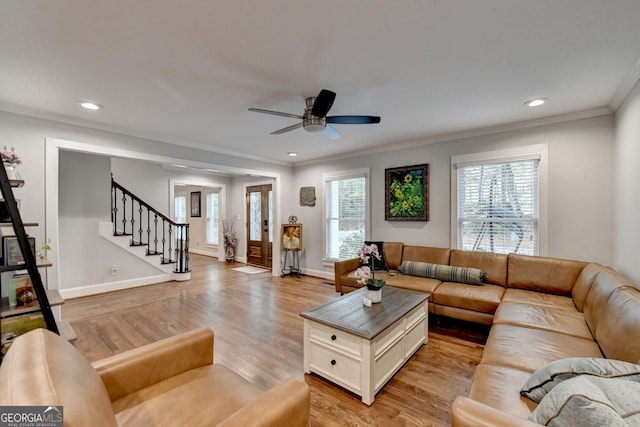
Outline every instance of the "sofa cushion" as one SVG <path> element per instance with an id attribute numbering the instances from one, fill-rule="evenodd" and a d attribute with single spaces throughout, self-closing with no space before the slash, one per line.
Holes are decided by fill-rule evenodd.
<path id="1" fill-rule="evenodd" d="M 587 263 L 578 261 L 544 257 L 513 254 L 508 254 L 508 287 L 536 291 L 565 296 L 571 296 L 571 292 L 574 285 L 583 268 L 587 265 Z"/>
<path id="2" fill-rule="evenodd" d="M 445 281 L 462 283 L 476 285 L 482 284 L 485 277 L 486 273 L 478 269 L 462 267 L 454 267 L 447 265 L 410 261 L 403 261 L 399 269 L 402 274 L 431 278 Z"/>
<path id="3" fill-rule="evenodd" d="M 486 277 L 484 282 L 497 285 L 506 286 L 507 280 L 507 264 L 508 256 L 505 254 L 500 254 L 488 252 L 471 251 L 454 249 L 451 252 L 449 265 L 463 267 L 476 268 L 486 272 Z"/>
<path id="4" fill-rule="evenodd" d="M 596 332 L 599 322 L 609 314 L 604 309 L 609 298 L 615 290 L 624 287 L 630 287 L 631 285 L 628 279 L 619 273 L 609 268 L 602 268 L 595 277 L 591 287 L 584 301 L 583 310 L 587 323 L 592 332 Z"/>
<path id="5" fill-rule="evenodd" d="M 558 308 L 571 311 L 578 311 L 571 297 L 555 295 L 541 292 L 536 292 L 519 289 L 507 288 L 505 291 L 502 302 L 507 302 L 531 305 L 538 305 Z"/>
<path id="6" fill-rule="evenodd" d="M 402 242 L 389 242 L 385 241 L 383 244 L 384 253 L 384 257 L 386 262 L 389 269 L 393 270 L 397 270 L 402 262 L 403 248 L 404 246 Z"/>
<path id="7" fill-rule="evenodd" d="M 591 332 L 587 326 L 583 314 L 577 311 L 554 307 L 520 303 L 502 302 L 495 313 L 493 324 L 506 324 L 546 330 L 558 332 L 586 339 L 593 339 Z"/>
<path id="8" fill-rule="evenodd" d="M 552 362 L 536 370 L 527 380 L 522 387 L 520 393 L 535 402 L 539 403 L 544 397 L 549 392 L 556 386 L 563 381 L 573 378 L 579 375 L 588 375 L 603 378 L 617 378 L 640 382 L 640 365 L 612 359 L 598 358 L 567 358 Z"/>
<path id="9" fill-rule="evenodd" d="M 421 246 L 404 245 L 403 250 L 402 261 L 415 261 L 446 265 L 449 264 L 450 254 L 450 249 L 446 248 L 442 248 Z"/>
<path id="10" fill-rule="evenodd" d="M 530 420 L 543 425 L 563 426 L 600 427 L 604 426 L 611 427 L 640 425 L 640 410 L 637 397 L 640 393 L 640 383 L 618 379 L 600 378 L 588 376 L 578 376 L 559 384 L 544 397 L 538 406 L 529 417 Z"/>
<path id="11" fill-rule="evenodd" d="M 46 329 L 35 329 L 16 338 L 0 366 L 0 405 L 32 406 L 63 406 L 64 424 L 72 426 L 117 426 L 116 420 L 107 391 L 98 374 L 86 358 L 71 344 L 61 337 Z"/>
<path id="12" fill-rule="evenodd" d="M 604 268 L 602 265 L 595 263 L 589 263 L 581 272 L 572 290 L 572 297 L 576 306 L 579 311 L 583 311 L 584 302 L 597 274 Z"/>
<path id="13" fill-rule="evenodd" d="M 483 352 L 482 363 L 504 366 L 531 372 L 553 361 L 569 357 L 604 357 L 597 343 L 591 340 L 579 338 L 556 332 L 502 324 L 497 324 L 492 327 Z"/>
<path id="14" fill-rule="evenodd" d="M 505 412 L 525 418 L 528 417 L 537 405 L 530 400 L 520 395 L 519 391 L 521 385 L 531 376 L 530 372 L 502 366 L 479 364 L 476 368 L 469 391 L 467 396 L 472 399 Z"/>
<path id="15" fill-rule="evenodd" d="M 626 287 L 615 290 L 602 307 L 598 309 L 602 311 L 601 319 L 595 331 L 594 335 L 606 357 L 640 364 L 640 291 L 634 288 Z"/>
<path id="16" fill-rule="evenodd" d="M 442 283 L 440 280 L 428 278 L 398 274 L 387 276 L 386 283 L 387 285 L 404 289 L 430 293 L 429 301 L 433 301 L 433 294 L 436 288 Z"/>
<path id="17" fill-rule="evenodd" d="M 113 404 L 119 426 L 131 426 L 152 425 L 157 427 L 183 425 L 215 425 L 262 394 L 260 389 L 222 365 L 214 364 L 191 370 L 148 387 L 117 400 Z"/>
<path id="18" fill-rule="evenodd" d="M 433 297 L 436 304 L 437 304 L 494 314 L 498 307 L 505 290 L 503 286 L 491 285 L 487 284 L 478 286 L 468 286 L 460 283 L 450 282 L 442 282 L 436 289 Z"/>
<path id="19" fill-rule="evenodd" d="M 376 271 L 387 271 L 389 268 L 385 260 L 384 251 L 384 246 L 382 241 L 367 241 L 365 240 L 364 244 L 368 246 L 375 244 L 381 259 L 377 259 L 375 256 L 371 256 L 369 262 L 373 261 L 373 266 Z M 371 266 L 369 263 L 367 265 Z"/>

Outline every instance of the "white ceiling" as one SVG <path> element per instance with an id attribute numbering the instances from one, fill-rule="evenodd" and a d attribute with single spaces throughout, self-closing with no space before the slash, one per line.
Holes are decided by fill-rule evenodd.
<path id="1" fill-rule="evenodd" d="M 185 0 L 0 0 L 0 109 L 60 120 L 159 140 L 280 163 L 298 162 L 393 146 L 417 140 L 594 109 L 615 108 L 640 76 L 640 0 L 323 0 Z M 302 115 L 305 97 L 317 94 L 324 87 L 338 93 L 330 115 L 353 114 L 381 115 L 382 123 L 371 125 L 334 125 L 343 137 L 336 141 L 300 129 L 275 137 L 268 133 L 297 122 L 293 119 L 247 112 L 250 106 Z M 526 100 L 540 96 L 550 98 L 546 105 L 533 109 L 523 107 Z M 92 100 L 104 106 L 98 113 L 80 109 L 79 100 Z M 290 150 L 300 153 L 296 160 L 285 156 Z"/>

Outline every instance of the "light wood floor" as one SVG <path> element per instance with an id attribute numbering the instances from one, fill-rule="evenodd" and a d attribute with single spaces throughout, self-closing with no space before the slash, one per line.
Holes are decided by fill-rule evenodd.
<path id="1" fill-rule="evenodd" d="M 225 264 L 203 256 L 192 256 L 192 279 L 185 282 L 172 282 L 66 301 L 63 307 L 63 318 L 70 321 L 78 337 L 76 347 L 91 361 L 202 326 L 210 327 L 215 333 L 214 361 L 225 365 L 263 389 L 267 389 L 291 376 L 305 381 L 310 385 L 312 426 L 444 426 L 450 424 L 449 408 L 455 397 L 466 392 L 474 369 L 480 360 L 487 332 L 443 321 L 439 326 L 430 318 L 428 345 L 422 347 L 382 390 L 371 407 L 364 405 L 358 397 L 315 375 L 306 375 L 303 371 L 303 322 L 298 313 L 338 297 L 333 284 L 325 280 L 308 276 L 274 278 L 267 272 L 252 275 L 232 270 L 242 264 Z"/>

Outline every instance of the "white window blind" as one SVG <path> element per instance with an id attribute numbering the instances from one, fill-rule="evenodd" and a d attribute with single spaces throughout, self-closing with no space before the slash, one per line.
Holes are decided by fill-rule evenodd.
<path id="1" fill-rule="evenodd" d="M 539 158 L 533 157 L 522 159 L 512 159 L 505 161 L 484 161 L 480 163 L 457 164 L 457 239 L 457 247 L 461 249 L 502 253 L 517 253 L 537 256 L 539 252 Z"/>
<path id="2" fill-rule="evenodd" d="M 206 200 L 206 219 L 207 243 L 213 245 L 219 245 L 219 193 L 215 192 L 216 193 L 208 193 Z"/>
<path id="3" fill-rule="evenodd" d="M 350 176 L 352 177 L 325 179 L 326 231 L 326 247 L 325 255 L 327 259 L 345 259 L 357 256 L 358 251 L 364 243 L 366 231 L 367 189 L 366 176 Z"/>

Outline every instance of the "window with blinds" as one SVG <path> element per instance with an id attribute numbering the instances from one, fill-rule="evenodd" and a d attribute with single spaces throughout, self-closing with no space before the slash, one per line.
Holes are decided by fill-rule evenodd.
<path id="1" fill-rule="evenodd" d="M 206 226 L 207 244 L 214 245 L 219 245 L 219 193 L 215 192 L 213 193 L 208 193 L 206 197 Z"/>
<path id="2" fill-rule="evenodd" d="M 181 224 L 186 223 L 186 195 L 178 195 L 174 197 L 174 219 L 176 223 Z M 180 228 L 176 236 L 179 240 L 184 238 L 184 229 Z"/>
<path id="3" fill-rule="evenodd" d="M 334 260 L 351 258 L 356 256 L 359 249 L 363 246 L 366 232 L 367 190 L 366 174 L 361 176 L 325 179 L 325 196 L 326 216 L 325 221 L 326 243 L 325 253 L 326 259 Z"/>
<path id="4" fill-rule="evenodd" d="M 539 156 L 531 156 L 532 158 L 486 161 L 475 163 L 471 162 L 456 165 L 457 171 L 457 247 L 461 249 L 502 253 L 515 253 L 533 255 L 539 254 Z"/>

